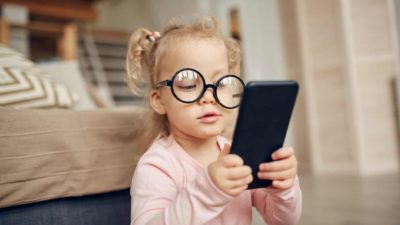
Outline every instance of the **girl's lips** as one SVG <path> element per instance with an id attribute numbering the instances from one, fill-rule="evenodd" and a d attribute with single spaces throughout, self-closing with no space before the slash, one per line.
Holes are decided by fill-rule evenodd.
<path id="1" fill-rule="evenodd" d="M 201 116 L 196 119 L 198 119 L 202 122 L 207 123 L 212 123 L 218 121 L 220 119 L 221 115 L 215 112 L 208 112 L 206 113 Z"/>

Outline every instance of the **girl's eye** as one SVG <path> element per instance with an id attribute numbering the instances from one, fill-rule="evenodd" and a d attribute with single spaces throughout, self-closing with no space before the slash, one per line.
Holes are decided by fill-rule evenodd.
<path id="1" fill-rule="evenodd" d="M 220 82 L 217 87 L 218 89 L 222 89 L 227 87 L 227 84 L 224 82 Z"/>
<path id="2" fill-rule="evenodd" d="M 232 82 L 230 78 L 224 78 L 224 79 L 220 81 L 218 85 L 218 89 L 226 88 L 227 86 L 231 85 Z"/>
<path id="3" fill-rule="evenodd" d="M 178 88 L 183 90 L 184 91 L 191 91 L 196 89 L 197 85 L 182 85 L 178 86 Z"/>

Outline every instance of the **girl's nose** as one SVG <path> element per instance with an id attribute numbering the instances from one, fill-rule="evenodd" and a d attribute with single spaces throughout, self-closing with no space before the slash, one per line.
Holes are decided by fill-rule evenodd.
<path id="1" fill-rule="evenodd" d="M 200 104 L 207 104 L 207 103 L 211 104 L 215 104 L 216 101 L 215 100 L 213 93 L 213 89 L 211 88 L 207 88 L 203 95 L 200 99 Z"/>

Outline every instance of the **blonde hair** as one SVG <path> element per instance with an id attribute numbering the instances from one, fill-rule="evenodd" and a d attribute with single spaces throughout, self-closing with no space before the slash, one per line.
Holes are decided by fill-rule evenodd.
<path id="1" fill-rule="evenodd" d="M 226 46 L 227 52 L 228 65 L 229 73 L 240 74 L 241 51 L 238 42 L 231 38 L 223 38 L 218 32 L 218 25 L 216 21 L 213 17 L 195 17 L 188 18 L 176 17 L 170 20 L 164 31 L 162 32 L 160 37 L 153 39 L 147 37 L 154 34 L 150 30 L 143 28 L 137 29 L 132 35 L 129 42 L 126 65 L 127 75 L 127 81 L 130 88 L 133 93 L 139 95 L 145 94 L 143 86 L 147 85 L 150 90 L 154 89 L 158 78 L 159 70 L 159 62 L 165 52 L 171 49 L 180 41 L 190 38 L 196 38 L 200 39 L 215 38 L 222 40 Z M 161 134 L 169 135 L 168 122 L 165 115 L 160 115 L 153 111 L 152 120 L 153 126 L 151 126 L 155 137 Z"/>

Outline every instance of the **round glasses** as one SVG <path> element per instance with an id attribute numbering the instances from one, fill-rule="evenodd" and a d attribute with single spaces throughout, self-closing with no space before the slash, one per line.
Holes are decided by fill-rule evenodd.
<path id="1" fill-rule="evenodd" d="M 187 68 L 183 68 L 185 69 L 178 70 L 173 76 L 171 80 L 167 80 L 161 81 L 156 84 L 156 88 L 167 86 L 171 87 L 172 93 L 176 99 L 184 103 L 192 103 L 197 101 L 203 96 L 205 92 L 208 88 L 212 88 L 214 97 L 217 102 L 222 106 L 226 108 L 231 109 L 238 107 L 240 104 L 244 89 L 244 83 L 241 78 L 235 75 L 226 75 L 218 79 L 218 81 L 214 84 L 206 84 L 203 75 L 195 69 Z"/>

